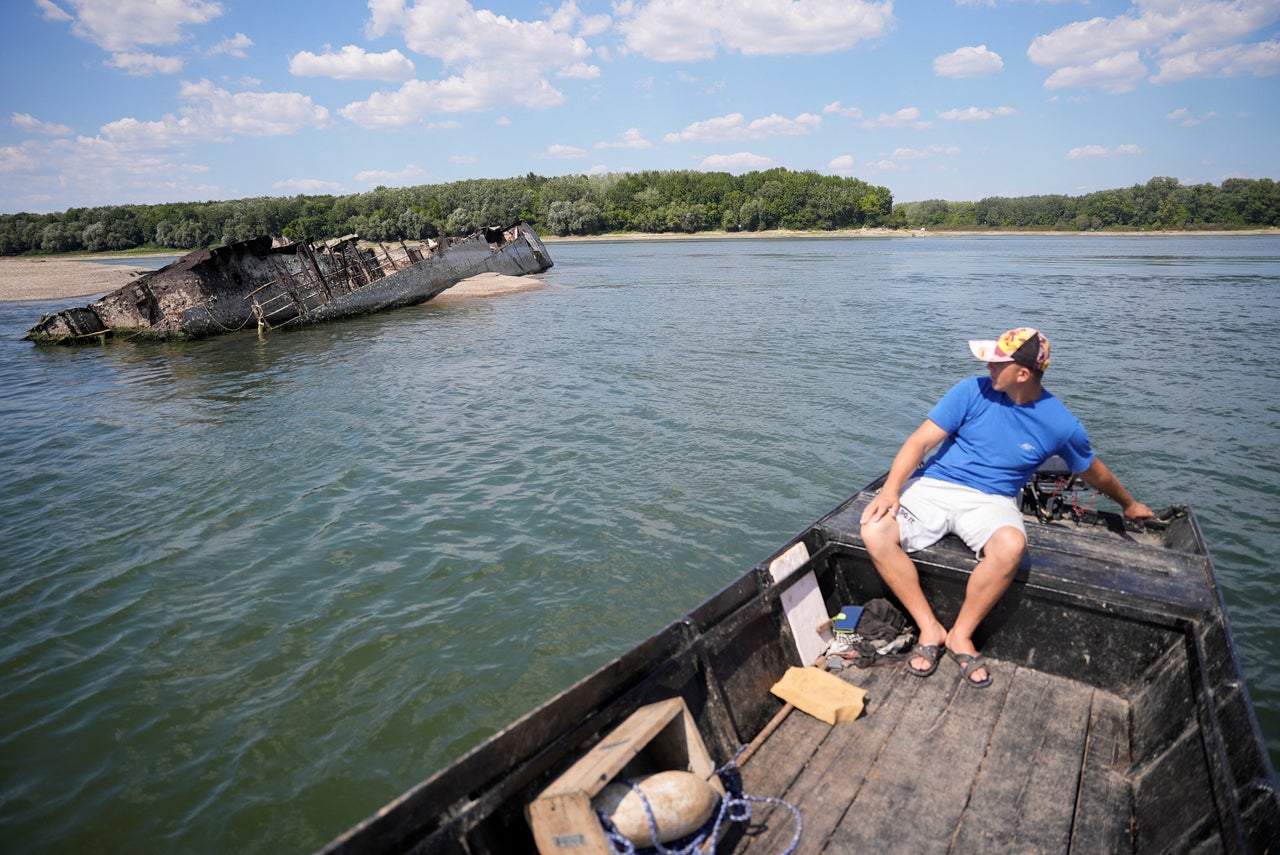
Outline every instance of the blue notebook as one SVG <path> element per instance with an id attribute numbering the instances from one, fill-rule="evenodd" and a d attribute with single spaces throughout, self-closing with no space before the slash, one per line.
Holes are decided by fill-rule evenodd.
<path id="1" fill-rule="evenodd" d="M 834 617 L 832 628 L 834 632 L 854 632 L 865 608 L 854 605 L 847 605 L 842 607 L 841 612 Z"/>

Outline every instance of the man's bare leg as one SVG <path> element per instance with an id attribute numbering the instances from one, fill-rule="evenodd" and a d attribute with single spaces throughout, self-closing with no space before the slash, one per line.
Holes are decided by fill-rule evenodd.
<path id="1" fill-rule="evenodd" d="M 942 645 L 947 642 L 948 634 L 946 629 L 938 620 L 921 588 L 918 571 L 914 563 L 901 546 L 898 522 L 892 517 L 886 516 L 876 521 L 863 524 L 861 528 L 862 537 L 877 572 L 911 616 L 920 632 L 919 643 L 923 646 Z M 910 660 L 909 667 L 917 671 L 926 671 L 931 663 L 918 655 Z"/>
<path id="2" fill-rule="evenodd" d="M 978 655 L 972 637 L 978 627 L 1008 589 L 1016 575 L 1026 544 L 1025 535 L 1014 527 L 1003 527 L 996 530 L 983 548 L 983 556 L 972 572 L 966 588 L 966 596 L 959 613 L 945 640 L 947 648 L 954 653 Z M 989 677 L 986 669 L 980 667 L 967 676 L 974 682 L 981 683 Z"/>

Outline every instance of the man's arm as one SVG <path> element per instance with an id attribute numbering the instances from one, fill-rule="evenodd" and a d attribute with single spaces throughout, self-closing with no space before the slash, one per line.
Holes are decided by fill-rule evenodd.
<path id="1" fill-rule="evenodd" d="M 948 437 L 947 432 L 931 420 L 927 419 L 907 439 L 895 457 L 883 487 L 865 508 L 861 518 L 861 524 L 876 521 L 887 514 L 891 517 L 897 514 L 899 494 L 904 483 L 915 471 L 928 453 Z"/>
<path id="2" fill-rule="evenodd" d="M 1078 475 L 1088 484 L 1113 500 L 1122 507 L 1124 516 L 1129 519 L 1139 519 L 1155 517 L 1153 511 L 1144 504 L 1135 500 L 1103 462 L 1096 455 L 1091 465 Z"/>

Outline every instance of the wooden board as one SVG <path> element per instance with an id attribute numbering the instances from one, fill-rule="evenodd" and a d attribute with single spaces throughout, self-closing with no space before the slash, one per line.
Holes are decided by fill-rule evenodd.
<path id="1" fill-rule="evenodd" d="M 643 762 L 649 772 L 673 769 L 692 772 L 711 781 L 714 788 L 723 796 L 723 788 L 714 774 L 715 768 L 683 699 L 678 697 L 639 708 L 540 794 L 528 807 L 527 816 L 539 852 L 543 855 L 566 853 L 573 855 L 606 855 L 613 850 L 591 805 L 591 799 L 623 771 Z M 630 774 L 637 774 L 642 770 L 637 766 Z"/>

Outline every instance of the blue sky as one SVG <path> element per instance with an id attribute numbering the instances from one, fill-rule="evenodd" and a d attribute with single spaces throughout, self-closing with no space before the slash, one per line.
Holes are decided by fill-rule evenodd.
<path id="1" fill-rule="evenodd" d="M 1219 182 L 1228 177 L 1280 179 L 1280 0 L 1044 0 L 575 0 L 549 4 L 479 0 L 5 0 L 0 39 L 0 213 L 61 211 L 70 207 L 333 193 L 479 178 L 676 169 L 746 171 L 776 167 L 852 176 L 889 188 L 897 202 L 1059 193 L 1075 195 L 1171 175 L 1186 183 Z"/>

